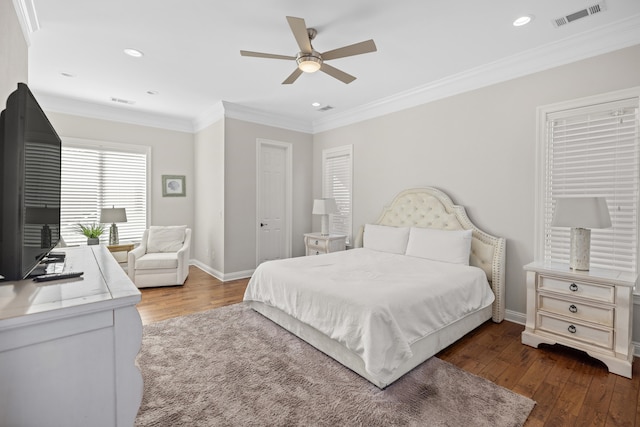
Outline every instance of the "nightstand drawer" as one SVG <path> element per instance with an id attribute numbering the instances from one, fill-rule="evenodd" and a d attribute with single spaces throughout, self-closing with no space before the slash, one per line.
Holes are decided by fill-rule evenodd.
<path id="1" fill-rule="evenodd" d="M 541 275 L 539 278 L 538 289 L 554 292 L 591 299 L 595 301 L 599 301 L 613 303 L 615 302 L 615 287 L 584 283 L 577 281 L 564 280 L 555 278 L 548 277 Z"/>
<path id="2" fill-rule="evenodd" d="M 604 348 L 609 349 L 613 349 L 613 339 L 614 335 L 612 329 L 604 328 L 598 328 L 580 323 L 549 316 L 542 313 L 538 313 L 538 329 L 545 331 L 571 339 Z"/>
<path id="3" fill-rule="evenodd" d="M 539 296 L 539 309 L 545 311 L 572 318 L 599 324 L 603 326 L 614 327 L 614 307 L 600 306 L 585 304 L 569 300 L 561 299 L 546 295 L 539 295 Z"/>
<path id="4" fill-rule="evenodd" d="M 322 240 L 310 238 L 307 241 L 307 247 L 312 250 L 326 251 L 328 242 L 327 240 Z"/>

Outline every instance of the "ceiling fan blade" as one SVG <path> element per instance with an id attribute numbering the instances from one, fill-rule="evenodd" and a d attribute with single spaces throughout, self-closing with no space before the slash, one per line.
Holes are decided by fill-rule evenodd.
<path id="1" fill-rule="evenodd" d="M 296 68 L 293 73 L 282 82 L 282 84 L 290 84 L 294 83 L 297 79 L 303 72 L 303 71 L 298 68 Z"/>
<path id="2" fill-rule="evenodd" d="M 333 77 L 341 81 L 346 84 L 350 83 L 357 78 L 349 74 L 327 64 L 323 63 L 320 70 Z"/>
<path id="3" fill-rule="evenodd" d="M 362 42 L 343 47 L 326 52 L 322 53 L 321 56 L 323 60 L 329 60 L 373 52 L 377 50 L 376 46 L 373 40 L 368 40 Z"/>
<path id="4" fill-rule="evenodd" d="M 301 18 L 287 16 L 286 18 L 292 31 L 298 45 L 302 53 L 311 53 L 312 51 L 311 43 L 309 38 L 305 21 Z"/>
<path id="5" fill-rule="evenodd" d="M 294 60 L 297 58 L 294 56 L 280 55 L 249 51 L 241 50 L 240 53 L 242 56 L 257 57 L 264 58 L 277 59 L 290 60 Z"/>

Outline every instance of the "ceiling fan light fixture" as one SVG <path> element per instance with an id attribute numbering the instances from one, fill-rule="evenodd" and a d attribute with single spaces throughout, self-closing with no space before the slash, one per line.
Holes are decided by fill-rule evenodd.
<path id="1" fill-rule="evenodd" d="M 321 57 L 317 54 L 311 53 L 313 54 L 308 54 L 298 55 L 296 61 L 299 69 L 304 72 L 308 73 L 312 73 L 318 71 L 322 65 L 322 61 Z"/>

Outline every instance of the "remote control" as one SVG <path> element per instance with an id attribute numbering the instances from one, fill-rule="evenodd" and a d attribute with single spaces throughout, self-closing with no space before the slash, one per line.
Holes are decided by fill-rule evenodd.
<path id="1" fill-rule="evenodd" d="M 52 273 L 36 276 L 33 280 L 37 282 L 56 280 L 63 279 L 80 277 L 84 272 L 64 272 L 62 273 Z"/>

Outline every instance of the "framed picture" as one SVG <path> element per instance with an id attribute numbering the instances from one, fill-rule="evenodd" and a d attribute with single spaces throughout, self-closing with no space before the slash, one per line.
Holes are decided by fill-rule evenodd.
<path id="1" fill-rule="evenodd" d="M 184 175 L 162 175 L 162 179 L 163 197 L 186 197 L 186 183 Z"/>

